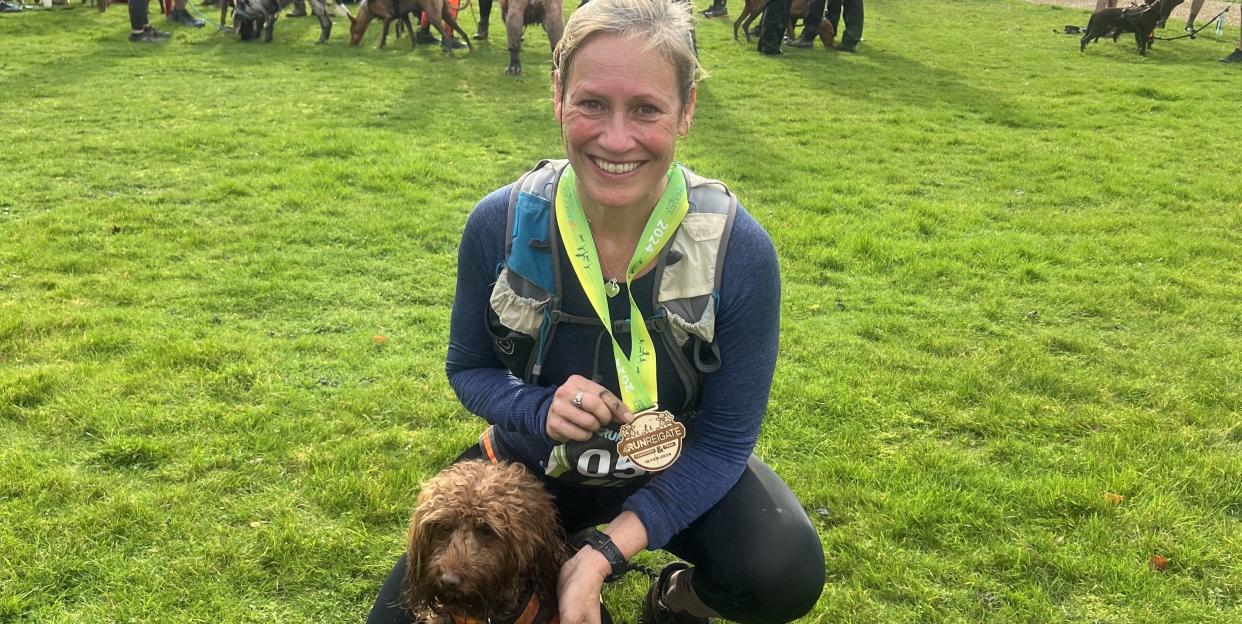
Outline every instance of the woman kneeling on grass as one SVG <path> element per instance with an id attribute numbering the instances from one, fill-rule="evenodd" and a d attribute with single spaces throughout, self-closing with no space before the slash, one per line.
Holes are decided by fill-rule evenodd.
<path id="1" fill-rule="evenodd" d="M 665 566 L 648 593 L 640 623 L 705 622 L 716 616 L 740 622 L 787 622 L 808 613 L 823 589 L 824 561 L 820 539 L 791 489 L 752 453 L 769 398 L 778 344 L 780 278 L 770 237 L 719 182 L 703 179 L 674 161 L 675 141 L 691 128 L 699 67 L 691 41 L 692 17 L 680 0 L 593 0 L 574 13 L 554 54 L 554 107 L 568 161 L 552 161 L 481 200 L 468 220 L 461 244 L 446 371 L 462 405 L 493 425 L 460 459 L 488 458 L 524 463 L 554 496 L 567 534 L 585 533 L 591 537 L 562 568 L 558 583 L 560 623 L 600 622 L 600 592 L 606 580 L 624 572 L 629 558 L 642 549 L 664 549 L 685 560 Z M 383 587 L 371 614 L 370 622 L 409 622 L 412 616 L 399 608 L 404 557 Z"/>

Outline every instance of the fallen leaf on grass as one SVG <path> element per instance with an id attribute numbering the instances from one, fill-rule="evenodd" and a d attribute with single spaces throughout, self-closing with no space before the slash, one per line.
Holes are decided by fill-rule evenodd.
<path id="1" fill-rule="evenodd" d="M 1125 496 L 1113 493 L 1106 493 L 1104 499 L 1110 504 L 1116 506 L 1122 504 L 1126 500 Z"/>
<path id="2" fill-rule="evenodd" d="M 374 335 L 372 338 L 373 343 L 378 344 L 376 345 L 387 343 L 388 339 L 385 335 Z"/>
<path id="3" fill-rule="evenodd" d="M 1169 562 L 1168 559 L 1160 555 L 1153 555 L 1149 560 L 1149 566 L 1154 570 L 1158 572 L 1163 572 L 1167 570 Z"/>
<path id="4" fill-rule="evenodd" d="M 259 528 L 264 525 L 271 524 L 267 521 L 256 520 L 249 523 L 250 528 Z"/>

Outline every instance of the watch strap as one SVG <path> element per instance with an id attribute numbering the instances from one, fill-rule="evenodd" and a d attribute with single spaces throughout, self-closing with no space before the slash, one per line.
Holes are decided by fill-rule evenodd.
<path id="1" fill-rule="evenodd" d="M 605 557 L 611 567 L 611 574 L 605 578 L 605 582 L 612 582 L 621 578 L 629 570 L 629 565 L 620 550 L 608 535 L 597 529 L 592 529 L 583 536 L 583 543 L 590 546 Z"/>

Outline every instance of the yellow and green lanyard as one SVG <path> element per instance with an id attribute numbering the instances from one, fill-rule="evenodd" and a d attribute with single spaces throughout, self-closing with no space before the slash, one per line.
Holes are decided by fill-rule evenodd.
<path id="1" fill-rule="evenodd" d="M 629 357 L 620 347 L 613 332 L 598 254 L 585 213 L 579 201 L 572 167 L 566 167 L 558 183 L 555 205 L 558 229 L 569 253 L 569 260 L 593 308 L 611 337 L 616 368 L 623 401 L 636 413 L 657 404 L 658 395 L 654 344 L 629 286 L 633 278 L 657 259 L 660 251 L 672 236 L 688 210 L 688 201 L 685 180 L 675 162 L 669 169 L 667 186 L 647 222 L 625 273 L 625 279 L 630 307 L 631 347 Z"/>

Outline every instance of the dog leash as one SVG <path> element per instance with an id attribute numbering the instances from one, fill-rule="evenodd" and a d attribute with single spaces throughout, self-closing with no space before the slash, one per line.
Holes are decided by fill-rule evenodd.
<path id="1" fill-rule="evenodd" d="M 1215 16 L 1211 18 L 1202 26 L 1189 33 L 1176 37 L 1171 38 L 1155 37 L 1156 40 L 1167 41 L 1171 41 L 1186 38 L 1194 38 L 1200 32 L 1210 26 L 1220 17 L 1229 11 L 1229 7 L 1227 7 Z"/>
<path id="2" fill-rule="evenodd" d="M 659 577 L 659 571 L 639 563 L 633 562 L 629 566 L 628 572 L 635 572 L 640 573 L 654 580 Z"/>
<path id="3" fill-rule="evenodd" d="M 186 5 L 197 17 L 205 22 L 208 22 L 212 21 L 199 11 L 195 3 L 191 0 L 187 0 Z M 220 23 L 218 26 L 220 32 L 231 31 L 232 29 Z"/>
<path id="4" fill-rule="evenodd" d="M 205 22 L 209 21 L 205 15 L 201 13 L 194 2 L 187 0 L 186 5 L 199 19 L 203 19 Z"/>

